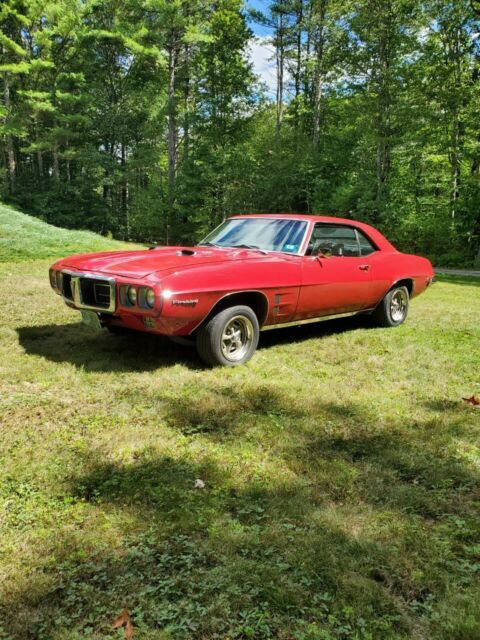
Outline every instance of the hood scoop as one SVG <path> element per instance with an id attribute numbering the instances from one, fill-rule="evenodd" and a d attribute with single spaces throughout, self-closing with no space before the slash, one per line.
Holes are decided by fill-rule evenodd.
<path id="1" fill-rule="evenodd" d="M 178 256 L 192 256 L 196 254 L 196 253 L 194 250 L 190 249 L 182 249 L 176 252 L 177 257 Z"/>

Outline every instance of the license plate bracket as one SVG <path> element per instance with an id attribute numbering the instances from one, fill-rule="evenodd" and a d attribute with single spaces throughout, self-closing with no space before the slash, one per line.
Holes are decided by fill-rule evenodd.
<path id="1" fill-rule="evenodd" d="M 81 314 L 82 322 L 86 325 L 96 330 L 100 330 L 102 327 L 98 314 L 94 311 L 86 310 L 81 310 Z"/>

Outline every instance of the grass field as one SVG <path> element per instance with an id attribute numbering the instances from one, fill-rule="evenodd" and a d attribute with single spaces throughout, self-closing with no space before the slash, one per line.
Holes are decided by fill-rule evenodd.
<path id="1" fill-rule="evenodd" d="M 68 230 L 55 227 L 40 220 L 22 213 L 0 203 L 0 262 L 10 262 L 23 260 L 60 257 L 74 253 L 93 251 L 124 249 L 128 244 L 101 237 L 89 231 Z"/>
<path id="2" fill-rule="evenodd" d="M 131 611 L 136 640 L 197 639 L 369 640 L 400 639 L 478 640 L 480 634 L 479 410 L 461 399 L 480 392 L 480 281 L 448 278 L 412 302 L 408 323 L 396 329 L 372 329 L 365 320 L 352 319 L 263 334 L 259 351 L 249 365 L 231 370 L 205 370 L 192 351 L 149 336 L 114 336 L 90 331 L 49 289 L 47 260 L 21 259 L 16 249 L 0 265 L 0 639 L 5 640 L 66 640 L 122 638 L 123 630 L 112 631 L 112 622 L 125 605 Z M 42 242 L 31 225 L 19 230 L 29 247 Z M 195 488 L 195 479 L 204 480 L 204 489 Z M 94 237 L 95 250 L 104 242 Z"/>

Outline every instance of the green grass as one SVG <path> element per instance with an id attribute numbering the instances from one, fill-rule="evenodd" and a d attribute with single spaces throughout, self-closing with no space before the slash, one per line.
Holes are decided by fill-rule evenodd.
<path id="1" fill-rule="evenodd" d="M 203 368 L 194 353 L 161 339 L 139 335 L 120 337 L 90 331 L 49 289 L 46 260 L 0 264 L 0 417 L 0 639 L 68 640 L 121 638 L 110 626 L 125 605 L 131 610 L 137 640 L 196 639 L 368 640 L 403 639 L 477 640 L 480 636 L 479 409 L 462 402 L 462 396 L 480 395 L 480 282 L 441 281 L 412 303 L 408 323 L 396 329 L 371 329 L 364 320 L 352 319 L 263 334 L 260 351 L 248 365 L 231 370 Z M 204 490 L 193 487 L 197 477 L 205 482 Z"/>
<path id="2" fill-rule="evenodd" d="M 119 250 L 130 246 L 125 243 L 103 237 L 89 231 L 68 230 L 56 227 L 0 203 L 0 262 L 60 257 L 74 253 L 83 253 L 91 251 Z"/>

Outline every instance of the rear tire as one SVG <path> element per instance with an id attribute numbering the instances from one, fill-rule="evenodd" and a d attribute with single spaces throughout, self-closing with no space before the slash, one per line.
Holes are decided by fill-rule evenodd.
<path id="1" fill-rule="evenodd" d="M 234 367 L 245 363 L 252 357 L 257 347 L 259 339 L 259 325 L 257 316 L 249 306 L 238 305 L 225 309 L 214 316 L 202 327 L 197 331 L 196 344 L 198 353 L 201 359 L 209 366 L 221 366 Z"/>
<path id="2" fill-rule="evenodd" d="M 405 286 L 393 287 L 389 292 L 388 292 L 372 314 L 372 316 L 376 324 L 383 327 L 393 327 L 398 326 L 404 322 L 408 314 L 409 306 L 409 294 L 408 290 Z"/>

